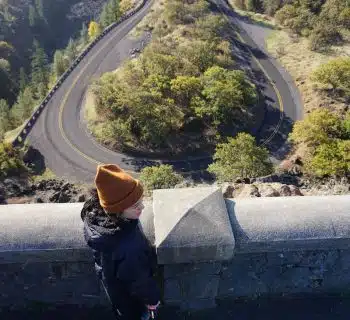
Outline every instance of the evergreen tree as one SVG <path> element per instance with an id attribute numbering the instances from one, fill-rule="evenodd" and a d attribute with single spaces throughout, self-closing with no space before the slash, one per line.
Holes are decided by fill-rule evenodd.
<path id="1" fill-rule="evenodd" d="M 38 16 L 37 13 L 37 12 L 34 6 L 30 5 L 29 8 L 28 15 L 29 23 L 30 27 L 34 27 L 37 21 Z"/>
<path id="2" fill-rule="evenodd" d="M 68 61 L 65 60 L 64 56 L 60 50 L 57 50 L 54 55 L 53 70 L 54 75 L 55 73 L 56 78 L 59 78 L 65 71 L 68 66 Z"/>
<path id="3" fill-rule="evenodd" d="M 109 18 L 108 20 L 109 16 L 107 11 L 108 9 L 108 3 L 106 3 L 103 7 L 102 11 L 100 15 L 99 22 L 100 24 L 103 29 L 107 27 L 109 24 Z"/>
<path id="4" fill-rule="evenodd" d="M 42 48 L 37 40 L 34 40 L 33 46 L 34 48 L 34 52 L 32 58 L 31 64 L 32 70 L 31 79 L 35 87 L 38 87 L 40 83 L 42 83 L 47 86 L 48 80 L 48 58 L 43 48 Z"/>
<path id="5" fill-rule="evenodd" d="M 10 129 L 10 110 L 6 100 L 2 99 L 0 101 L 0 140 L 2 140 L 4 133 Z"/>
<path id="6" fill-rule="evenodd" d="M 69 63 L 73 62 L 76 57 L 77 57 L 78 53 L 77 46 L 75 42 L 71 37 L 69 41 L 67 48 L 66 46 L 65 55 L 66 55 L 69 62 Z"/>
<path id="7" fill-rule="evenodd" d="M 35 4 L 36 10 L 40 18 L 42 19 L 46 18 L 44 16 L 44 11 L 43 0 L 35 0 Z"/>
<path id="8" fill-rule="evenodd" d="M 20 72 L 19 85 L 20 91 L 23 91 L 27 85 L 28 81 L 28 78 L 23 67 L 20 68 Z"/>
<path id="9" fill-rule="evenodd" d="M 25 119 L 29 118 L 32 112 L 35 105 L 36 100 L 35 102 L 34 95 L 32 90 L 29 86 L 27 87 L 26 87 L 24 91 L 19 94 L 16 104 L 12 107 L 11 112 L 11 116 L 14 120 L 15 122 L 15 126 L 21 125 Z"/>
<path id="10" fill-rule="evenodd" d="M 80 44 L 83 46 L 85 46 L 88 42 L 89 41 L 88 30 L 84 22 L 82 25 L 82 28 L 80 32 Z"/>

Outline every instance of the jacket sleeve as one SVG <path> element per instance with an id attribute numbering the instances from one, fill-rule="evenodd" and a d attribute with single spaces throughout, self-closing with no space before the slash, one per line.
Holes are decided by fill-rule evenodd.
<path id="1" fill-rule="evenodd" d="M 118 279 L 124 282 L 130 294 L 136 297 L 145 304 L 150 305 L 156 305 L 160 300 L 160 292 L 157 283 L 153 277 L 152 272 L 152 267 L 151 262 L 148 255 L 144 251 L 137 254 L 131 254 L 127 255 L 123 261 L 119 266 L 117 275 Z"/>

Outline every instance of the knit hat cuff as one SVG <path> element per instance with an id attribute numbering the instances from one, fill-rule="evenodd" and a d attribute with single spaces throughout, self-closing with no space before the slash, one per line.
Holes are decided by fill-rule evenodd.
<path id="1" fill-rule="evenodd" d="M 133 190 L 123 199 L 122 200 L 115 203 L 108 203 L 104 201 L 103 200 L 101 195 L 100 199 L 100 203 L 103 208 L 110 213 L 120 213 L 120 214 L 126 209 L 132 206 L 133 205 L 142 197 L 143 193 L 143 188 L 139 181 L 140 180 L 136 180 L 135 186 Z"/>

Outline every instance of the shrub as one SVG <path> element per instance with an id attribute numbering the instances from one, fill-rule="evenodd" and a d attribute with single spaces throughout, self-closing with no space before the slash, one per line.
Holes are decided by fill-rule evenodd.
<path id="1" fill-rule="evenodd" d="M 9 176 L 12 175 L 17 174 L 24 170 L 26 168 L 23 161 L 21 157 L 20 150 L 16 148 L 12 147 L 12 145 L 7 143 L 1 142 L 0 143 L 0 178 L 4 178 Z"/>
<path id="2" fill-rule="evenodd" d="M 331 87 L 334 93 L 337 91 L 344 93 L 346 96 L 350 96 L 350 57 L 341 57 L 332 60 L 320 66 L 312 73 L 311 78 L 314 82 L 319 83 L 323 87 Z"/>
<path id="3" fill-rule="evenodd" d="M 155 189 L 165 189 L 174 187 L 177 184 L 183 181 L 183 177 L 179 174 L 175 173 L 172 166 L 168 165 L 162 165 L 158 166 L 147 167 L 141 170 L 140 179 L 148 192 Z"/>
<path id="4" fill-rule="evenodd" d="M 219 181 L 231 181 L 238 177 L 243 178 L 261 176 L 272 173 L 273 169 L 272 163 L 269 160 L 269 155 L 267 149 L 263 147 L 257 146 L 256 142 L 254 137 L 246 133 L 239 133 L 236 138 L 229 138 L 227 143 L 218 144 L 214 156 L 215 162 L 208 167 L 208 171 L 215 175 Z"/>
<path id="5" fill-rule="evenodd" d="M 326 25 L 319 23 L 313 30 L 310 35 L 310 49 L 314 51 L 324 51 L 326 50 L 332 45 L 340 43 L 343 41 L 342 35 L 341 35 L 339 30 L 338 27 L 331 25 Z"/>
<path id="6" fill-rule="evenodd" d="M 306 169 L 310 174 L 322 177 L 331 175 L 336 176 L 342 176 L 346 175 L 350 173 L 350 140 L 339 140 L 330 142 L 329 144 L 323 144 L 318 147 L 317 148 L 314 155 L 306 163 Z"/>
<path id="7" fill-rule="evenodd" d="M 313 111 L 303 120 L 296 122 L 290 135 L 290 140 L 296 143 L 306 143 L 310 147 L 316 147 L 322 144 L 329 143 L 333 139 L 341 138 L 343 130 L 342 129 L 342 123 L 340 117 L 326 109 L 322 108 Z"/>

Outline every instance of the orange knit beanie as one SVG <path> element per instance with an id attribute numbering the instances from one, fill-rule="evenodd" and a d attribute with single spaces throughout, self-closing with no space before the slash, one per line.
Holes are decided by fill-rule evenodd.
<path id="1" fill-rule="evenodd" d="M 100 203 L 105 210 L 110 213 L 121 213 L 139 200 L 143 194 L 143 188 L 139 181 L 129 175 L 119 167 L 113 164 L 108 164 L 104 165 L 98 165 L 95 180 Z"/>

